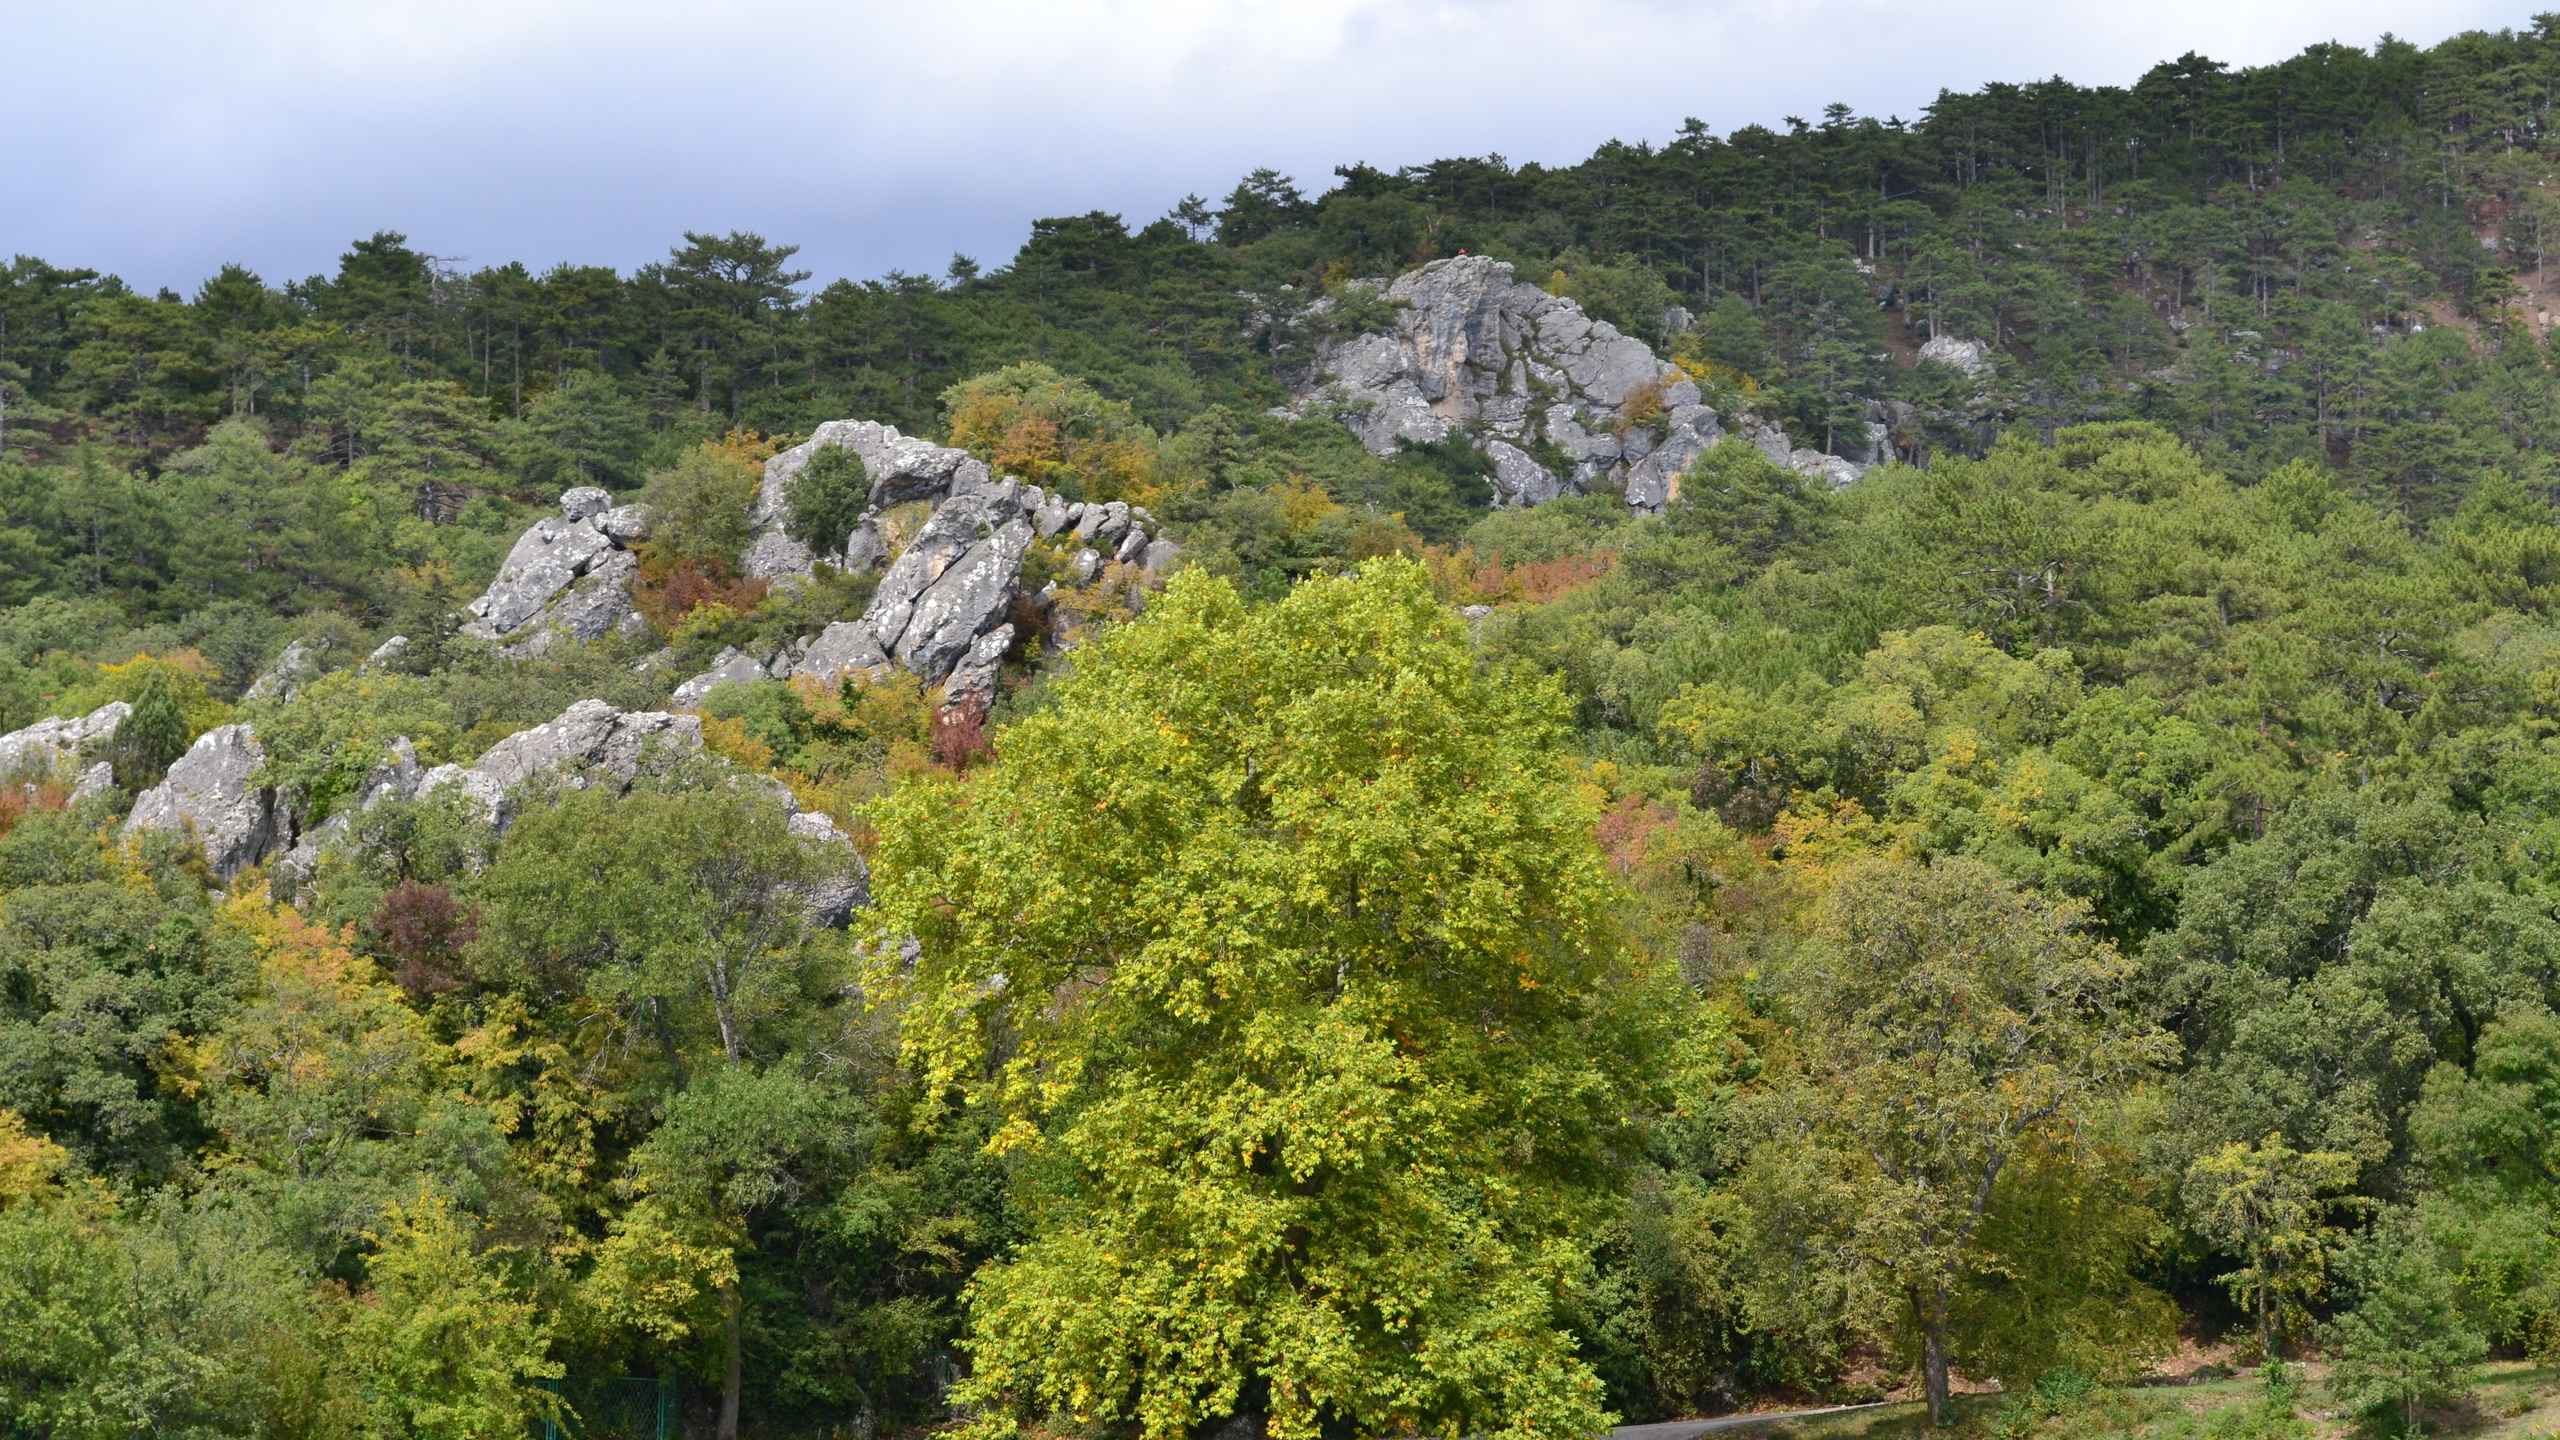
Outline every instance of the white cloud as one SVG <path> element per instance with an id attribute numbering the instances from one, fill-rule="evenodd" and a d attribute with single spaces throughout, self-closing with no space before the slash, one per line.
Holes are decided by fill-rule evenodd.
<path id="1" fill-rule="evenodd" d="M 1586 0 L 1235 0 L 958 0 L 945 4 L 523 0 L 46 5 L 0 0 L 15 59 L 0 118 L 0 249 L 118 270 L 140 283 L 185 288 L 227 258 L 277 278 L 326 268 L 348 238 L 387 226 L 438 254 L 632 264 L 662 253 L 680 230 L 748 228 L 800 243 L 822 276 L 934 267 L 955 248 L 1000 261 L 1035 215 L 1107 208 L 1143 222 L 1190 190 L 1216 195 L 1247 167 L 1272 163 L 1320 190 L 1335 163 L 1406 164 L 1453 153 L 1570 162 L 1608 138 L 1664 140 L 1691 114 L 1724 131 L 1845 101 L 1862 112 L 1914 116 L 1941 89 L 2061 74 L 2085 83 L 2122 83 L 2191 48 L 2237 64 L 2273 60 L 2320 39 L 2363 44 L 2395 26 L 2419 41 L 2524 18 L 2478 0 L 2058 5 L 2011 0 Z"/>

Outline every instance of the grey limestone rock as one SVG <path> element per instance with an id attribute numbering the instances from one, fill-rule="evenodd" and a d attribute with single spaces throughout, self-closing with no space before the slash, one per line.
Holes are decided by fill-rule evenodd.
<path id="1" fill-rule="evenodd" d="M 1113 558 L 1119 563 L 1127 564 L 1139 559 L 1143 555 L 1149 544 L 1148 537 L 1144 530 L 1132 526 L 1122 538 Z"/>
<path id="2" fill-rule="evenodd" d="M 363 667 L 369 669 L 379 668 L 395 661 L 405 653 L 410 643 L 406 635 L 393 635 L 369 653 Z"/>
<path id="3" fill-rule="evenodd" d="M 126 833 L 155 830 L 189 833 L 201 843 L 213 872 L 225 880 L 268 855 L 278 842 L 278 821 L 271 791 L 257 783 L 266 758 L 251 726 L 232 723 L 204 733 L 169 769 L 162 784 L 139 795 L 124 828 Z"/>
<path id="4" fill-rule="evenodd" d="M 474 618 L 461 631 L 478 639 L 503 641 L 509 655 L 537 656 L 561 640 L 592 641 L 639 624 L 629 592 L 638 567 L 633 549 L 646 539 L 656 519 L 648 505 L 613 507 L 608 493 L 591 485 L 563 492 L 561 516 L 540 519 L 519 538 L 486 592 L 467 607 Z"/>
<path id="5" fill-rule="evenodd" d="M 858 571 L 876 569 L 889 560 L 890 550 L 886 537 L 882 534 L 876 519 L 867 518 L 854 528 L 849 536 L 842 558 L 843 568 Z"/>
<path id="6" fill-rule="evenodd" d="M 854 913 L 868 905 L 868 869 L 849 837 L 823 812 L 801 811 L 789 815 L 786 824 L 792 834 L 809 843 L 822 869 L 819 877 L 802 891 L 812 922 L 827 929 L 846 925 Z"/>
<path id="7" fill-rule="evenodd" d="M 1393 331 L 1354 336 L 1322 348 L 1304 376 L 1292 414 L 1335 413 L 1375 453 L 1389 455 L 1404 444 L 1463 432 L 1494 461 L 1498 504 L 1528 506 L 1600 484 L 1621 487 L 1631 508 L 1656 512 L 1674 496 L 1679 475 L 1725 432 L 1693 381 L 1660 358 L 1646 343 L 1586 314 L 1576 303 L 1517 281 L 1509 264 L 1480 256 L 1438 260 L 1374 286 L 1399 309 Z M 1799 463 L 1790 448 L 1764 446 L 1778 463 L 1833 479 L 1858 461 L 1827 455 L 1822 464 Z M 1572 463 L 1568 474 L 1550 475 L 1527 448 L 1533 427 Z M 1665 312 L 1665 333 L 1693 324 L 1693 317 Z"/>
<path id="8" fill-rule="evenodd" d="M 1055 536 L 1070 524 L 1070 505 L 1053 494 L 1044 499 L 1035 511 L 1035 527 L 1040 538 L 1045 540 Z"/>
<path id="9" fill-rule="evenodd" d="M 654 528 L 656 517 L 654 509 L 646 504 L 634 503 L 609 510 L 595 517 L 594 523 L 597 530 L 616 544 L 628 548 L 644 543 Z"/>
<path id="10" fill-rule="evenodd" d="M 513 820 L 513 796 L 517 788 L 537 775 L 554 774 L 573 788 L 607 782 L 626 788 L 645 766 L 700 750 L 702 725 L 698 717 L 655 711 L 625 712 L 600 699 L 578 701 L 553 720 L 501 740 L 469 766 L 441 765 L 423 775 L 417 792 L 424 796 L 453 785 L 480 804 L 493 824 L 502 829 Z"/>
<path id="11" fill-rule="evenodd" d="M 1494 465 L 1493 483 L 1497 493 L 1497 504 L 1515 507 L 1535 506 L 1556 498 L 1563 493 L 1561 481 L 1525 451 L 1503 440 L 1489 438 L 1482 447 Z"/>
<path id="12" fill-rule="evenodd" d="M 523 627 L 514 643 L 506 646 L 507 654 L 525 657 L 539 656 L 560 640 L 593 641 L 640 621 L 631 597 L 631 583 L 638 569 L 637 557 L 629 551 L 613 550 L 602 557 L 563 594 L 551 601 L 532 624 Z"/>
<path id="13" fill-rule="evenodd" d="M 1992 372 L 1995 368 L 1988 345 L 1982 342 L 1949 335 L 1939 335 L 1922 344 L 1919 353 L 1919 359 L 1948 365 L 1973 378 L 1979 378 Z"/>
<path id="14" fill-rule="evenodd" d="M 929 683 L 948 675 L 976 638 L 998 622 L 1010 605 L 1023 555 L 1032 540 L 1029 524 L 1016 518 L 975 544 L 950 565 L 916 599 L 893 647 L 899 662 Z"/>
<path id="15" fill-rule="evenodd" d="M 977 638 L 951 670 L 944 686 L 942 708 L 945 714 L 964 714 L 974 719 L 983 718 L 995 701 L 999 666 L 1015 635 L 1014 627 L 1008 622 Z"/>
<path id="16" fill-rule="evenodd" d="M 821 684 L 835 684 L 854 672 L 862 672 L 874 678 L 886 673 L 893 663 L 867 624 L 861 620 L 832 622 L 809 646 L 794 667 L 794 676 L 815 678 Z"/>
<path id="17" fill-rule="evenodd" d="M 723 650 L 710 669 L 685 681 L 675 688 L 671 703 L 676 711 L 685 712 L 696 711 L 712 690 L 723 684 L 752 682 L 769 678 L 769 672 L 761 663 L 732 647 Z"/>
<path id="18" fill-rule="evenodd" d="M 488 639 L 505 636 L 533 620 L 551 600 L 614 548 L 612 541 L 589 523 L 545 516 L 519 538 L 487 592 L 468 607 L 478 618 L 464 627 L 464 633 Z"/>
<path id="19" fill-rule="evenodd" d="M 911 500 L 932 499 L 989 482 L 986 466 L 965 451 L 902 435 L 895 427 L 868 421 L 840 420 L 821 424 L 808 441 L 776 455 L 765 463 L 762 482 L 750 516 L 756 534 L 742 565 L 749 576 L 773 576 L 808 572 L 815 560 L 805 545 L 787 534 L 787 482 L 825 445 L 844 446 L 861 456 L 872 483 L 869 504 L 874 511 Z"/>
<path id="20" fill-rule="evenodd" d="M 923 595 L 1004 521 L 983 495 L 959 494 L 937 506 L 902 555 L 883 576 L 864 617 L 883 647 L 898 648 Z M 1020 550 L 1013 555 L 1018 565 Z M 1022 530 L 1027 541 L 1027 523 Z"/>
<path id="21" fill-rule="evenodd" d="M 1701 455 L 1724 437 L 1721 423 L 1712 408 L 1690 402 L 1670 410 L 1666 435 L 1627 472 L 1625 483 L 1629 506 L 1656 512 L 1676 496 L 1679 479 Z"/>
<path id="22" fill-rule="evenodd" d="M 323 671 L 322 647 L 296 640 L 287 646 L 271 667 L 243 692 L 243 700 L 273 699 L 292 700 L 303 685 Z"/>
<path id="23" fill-rule="evenodd" d="M 74 803 L 113 792 L 115 785 L 112 763 L 98 760 L 81 771 L 69 797 Z"/>
<path id="24" fill-rule="evenodd" d="M 108 741 L 132 708 L 124 701 L 111 702 L 77 718 L 48 719 L 0 736 L 0 783 L 23 778 L 51 778 L 55 772 L 76 765 L 83 746 Z"/>
<path id="25" fill-rule="evenodd" d="M 1151 541 L 1146 547 L 1140 562 L 1148 572 L 1161 574 L 1183 549 L 1176 541 L 1161 538 Z"/>

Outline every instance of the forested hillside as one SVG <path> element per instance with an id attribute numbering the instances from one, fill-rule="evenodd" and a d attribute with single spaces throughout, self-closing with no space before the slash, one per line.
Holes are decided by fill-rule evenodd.
<path id="1" fill-rule="evenodd" d="M 2560 16 L 2515 32 L 2315 50 L 2250 71 L 2187 55 L 2120 91 L 2051 81 L 1946 95 L 1911 122 L 1854 114 L 1605 147 L 1578 165 L 1343 165 L 1327 190 L 1267 171 L 1159 219 L 1046 218 L 1008 263 L 813 287 L 787 243 L 701 233 L 640 270 L 447 263 L 386 232 L 302 281 L 225 268 L 189 297 L 22 255 L 0 273 L 0 1424 L 32 1438 L 813 1435 L 1325 1440 L 1378 1433 L 1540 1437 L 1758 1404 L 2005 1388 L 2001 1434 L 2100 1434 L 2089 1396 L 2159 1370 L 2265 1366 L 2257 1434 L 2291 1434 L 2296 1400 L 2386 1427 L 2456 1417 L 2484 1359 L 2560 1360 L 2560 277 Z M 1387 433 L 1332 380 L 1430 318 L 1384 282 L 1467 254 L 1650 372 L 1605 397 L 1521 341 L 1516 428 Z M 1584 458 L 1653 455 L 1688 437 L 1666 493 Z M 1506 450 L 1570 493 L 1530 506 L 1501 470 Z"/>

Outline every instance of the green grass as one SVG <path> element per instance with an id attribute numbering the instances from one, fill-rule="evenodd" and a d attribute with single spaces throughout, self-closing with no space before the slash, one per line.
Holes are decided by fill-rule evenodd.
<path id="1" fill-rule="evenodd" d="M 1957 1396 L 1950 1426 L 1932 1433 L 1920 1404 L 1898 1404 L 1836 1415 L 1767 1423 L 1731 1433 L 1749 1440 L 2028 1440 L 2263 1440 L 2380 1440 L 2390 1432 L 2371 1422 L 2338 1412 L 2319 1384 L 2317 1367 L 2290 1417 L 2265 1405 L 2266 1388 L 2253 1376 L 2175 1387 L 2102 1387 L 2069 1412 L 2035 1418 L 2002 1395 Z M 2467 1402 L 2428 1414 L 2424 1433 L 2481 1440 L 2560 1440 L 2560 1368 L 2513 1361 L 2487 1367 L 2483 1383 Z"/>

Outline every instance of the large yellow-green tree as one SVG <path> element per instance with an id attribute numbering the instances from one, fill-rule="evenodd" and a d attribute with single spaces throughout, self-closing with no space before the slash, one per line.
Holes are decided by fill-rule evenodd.
<path id="1" fill-rule="evenodd" d="M 1031 1237 L 972 1285 L 968 1401 L 984 1406 L 988 1434 L 1043 1411 L 1128 1425 L 1156 1440 L 1235 1414 L 1263 1416 L 1275 1438 L 1304 1440 L 1330 1419 L 1368 1432 L 1583 1437 L 1603 1425 L 1599 1385 L 1553 1320 L 1558 1293 L 1578 1271 L 1641 1075 L 1653 1005 L 1613 936 L 1590 812 L 1558 770 L 1567 704 L 1553 683 L 1479 669 L 1462 619 L 1435 603 L 1419 566 L 1383 561 L 1250 612 L 1223 580 L 1186 573 L 1137 620 L 1094 642 L 1045 708 L 1002 733 L 998 760 L 963 783 L 910 786 L 877 809 L 874 997 L 902 1002 L 908 1057 L 938 1093 L 999 1110 Z"/>
<path id="2" fill-rule="evenodd" d="M 2138 1357 L 2169 1332 L 2167 1306 L 2130 1275 L 2147 1220 L 2121 1144 L 2123 1106 L 2139 1084 L 2175 1056 L 2175 1044 L 2125 1003 L 2129 965 L 2108 942 L 2086 932 L 2086 907 L 2015 889 L 1980 861 L 1872 859 L 1849 868 L 1832 887 L 1807 958 L 1789 978 L 1798 1062 L 1740 1109 L 1750 1151 L 1735 1188 L 1751 1215 L 1766 1310 L 1778 1314 L 1823 1298 L 1918 1361 L 1933 1424 L 1945 1421 L 1954 1365 L 2017 1382 L 2060 1360 L 2091 1369 Z"/>

